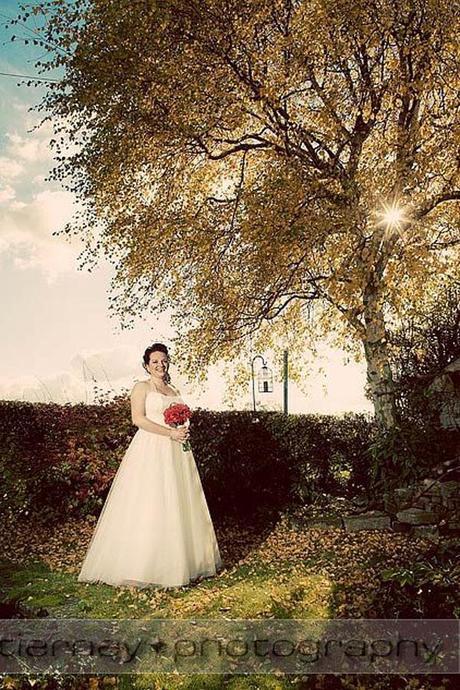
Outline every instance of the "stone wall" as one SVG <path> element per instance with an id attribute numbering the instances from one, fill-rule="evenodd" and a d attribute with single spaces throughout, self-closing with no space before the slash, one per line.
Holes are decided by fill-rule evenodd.
<path id="1" fill-rule="evenodd" d="M 442 480 L 435 477 L 429 477 L 418 483 L 408 487 L 395 489 L 392 493 L 384 495 L 384 511 L 369 511 L 342 517 L 343 525 L 347 531 L 352 531 L 364 529 L 387 529 L 400 532 L 408 532 L 436 540 L 442 535 L 460 535 L 460 480 Z"/>

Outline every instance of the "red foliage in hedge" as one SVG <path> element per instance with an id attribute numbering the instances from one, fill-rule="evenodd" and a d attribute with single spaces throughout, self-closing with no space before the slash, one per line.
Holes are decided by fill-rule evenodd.
<path id="1" fill-rule="evenodd" d="M 294 503 L 303 503 L 319 492 L 353 492 L 366 486 L 369 461 L 367 450 L 373 424 L 363 415 L 348 415 L 343 418 L 324 415 L 283 415 L 279 413 L 224 412 L 197 410 L 192 415 L 191 443 L 213 517 L 232 515 L 247 518 L 261 512 L 272 512 Z M 46 520 L 62 515 L 98 515 L 116 471 L 137 428 L 131 422 L 128 396 L 119 396 L 112 401 L 97 405 L 32 403 L 16 401 L 0 401 L 0 471 L 2 478 L 3 496 L 0 512 L 5 517 L 35 514 Z"/>

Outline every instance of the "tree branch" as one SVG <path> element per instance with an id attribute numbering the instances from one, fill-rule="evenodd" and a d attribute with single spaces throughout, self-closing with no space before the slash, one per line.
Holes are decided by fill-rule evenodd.
<path id="1" fill-rule="evenodd" d="M 194 135 L 193 139 L 210 160 L 220 160 L 238 152 L 242 151 L 246 152 L 250 150 L 261 149 L 261 148 L 265 149 L 272 148 L 272 144 L 268 143 L 257 143 L 253 144 L 245 143 L 240 143 L 233 147 L 217 153 L 213 153 L 200 137 Z"/>
<path id="2" fill-rule="evenodd" d="M 439 205 L 445 202 L 452 201 L 456 201 L 460 200 L 460 190 L 452 190 L 454 191 L 441 193 L 437 195 L 433 196 L 420 206 L 419 209 L 412 214 L 412 215 L 416 221 L 423 217 L 427 215 L 435 208 Z"/>

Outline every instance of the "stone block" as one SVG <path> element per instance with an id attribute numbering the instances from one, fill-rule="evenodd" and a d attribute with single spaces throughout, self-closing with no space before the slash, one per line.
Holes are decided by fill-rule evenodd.
<path id="1" fill-rule="evenodd" d="M 460 482 L 454 481 L 448 481 L 446 482 L 442 482 L 441 487 L 441 493 L 444 498 L 451 498 L 460 497 Z"/>
<path id="2" fill-rule="evenodd" d="M 399 488 L 394 490 L 393 495 L 394 502 L 398 510 L 410 506 L 411 502 L 413 498 L 414 494 L 413 490 L 406 488 Z"/>
<path id="3" fill-rule="evenodd" d="M 309 518 L 305 519 L 304 523 L 307 528 L 318 529 L 341 528 L 343 527 L 342 519 L 337 516 L 329 516 L 322 518 Z"/>
<path id="4" fill-rule="evenodd" d="M 428 498 L 424 499 L 421 499 L 411 506 L 409 507 L 420 508 L 429 512 L 433 512 L 438 515 L 443 512 L 444 512 L 445 508 L 441 502 L 436 503 Z"/>
<path id="5" fill-rule="evenodd" d="M 445 505 L 448 511 L 453 512 L 460 512 L 460 498 L 447 498 L 445 501 Z"/>
<path id="6" fill-rule="evenodd" d="M 402 523 L 396 520 L 392 523 L 392 528 L 394 532 L 399 533 L 404 533 L 404 534 L 408 533 L 412 531 L 412 526 L 407 523 Z"/>
<path id="7" fill-rule="evenodd" d="M 431 478 L 425 478 L 421 483 L 421 487 L 423 491 L 429 494 L 440 494 L 441 488 L 441 483 L 437 479 Z"/>
<path id="8" fill-rule="evenodd" d="M 414 536 L 416 536 L 427 539 L 434 542 L 438 541 L 440 537 L 440 533 L 438 527 L 431 525 L 418 525 L 413 527 L 413 531 L 412 532 Z"/>
<path id="9" fill-rule="evenodd" d="M 421 497 L 413 503 L 410 507 L 414 507 L 419 508 L 425 510 L 431 510 L 432 506 L 432 503 L 428 497 Z"/>
<path id="10" fill-rule="evenodd" d="M 414 492 L 414 488 L 410 487 L 402 487 L 398 488 L 396 488 L 393 492 L 396 497 L 403 499 L 409 499 L 413 496 Z"/>
<path id="11" fill-rule="evenodd" d="M 434 524 L 438 521 L 438 517 L 435 512 L 418 508 L 408 508 L 397 513 L 396 517 L 400 522 L 415 525 Z"/>
<path id="12" fill-rule="evenodd" d="M 390 516 L 380 511 L 371 511 L 358 515 L 351 515 L 342 517 L 346 531 L 369 530 L 380 530 L 391 529 L 391 520 Z"/>
<path id="13" fill-rule="evenodd" d="M 442 499 L 441 495 L 437 494 L 427 494 L 427 498 L 431 503 L 434 506 L 441 506 L 442 504 Z"/>

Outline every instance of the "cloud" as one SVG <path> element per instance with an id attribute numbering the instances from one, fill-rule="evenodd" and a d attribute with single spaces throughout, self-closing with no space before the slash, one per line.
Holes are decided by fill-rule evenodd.
<path id="1" fill-rule="evenodd" d="M 9 202 L 14 199 L 16 194 L 14 189 L 9 185 L 7 185 L 2 189 L 0 189 L 0 204 L 3 204 Z"/>
<path id="2" fill-rule="evenodd" d="M 73 354 L 66 369 L 45 376 L 21 375 L 0 381 L 0 399 L 25 400 L 34 402 L 75 403 L 81 402 L 90 404 L 95 402 L 95 394 L 103 393 L 109 397 L 129 393 L 135 381 L 146 380 L 147 376 L 140 365 L 144 345 L 137 338 L 133 343 L 101 349 L 84 349 Z M 324 363 L 324 373 L 314 372 L 308 378 L 308 391 L 303 391 L 290 380 L 289 387 L 289 412 L 294 413 L 340 414 L 349 411 L 373 413 L 372 404 L 364 396 L 363 390 L 365 375 L 364 367 L 356 364 L 343 365 L 343 352 L 331 350 Z M 173 382 L 181 391 L 185 399 L 193 408 L 202 407 L 213 409 L 250 409 L 252 405 L 249 381 L 246 390 L 242 390 L 232 405 L 226 401 L 226 383 L 219 366 L 210 369 L 207 385 L 198 387 L 192 385 L 172 370 Z M 283 397 L 282 382 L 276 380 L 273 393 L 268 395 L 257 394 L 257 409 L 281 410 Z"/>
<path id="3" fill-rule="evenodd" d="M 79 353 L 73 357 L 70 363 L 71 370 L 89 380 L 94 380 L 111 384 L 118 384 L 127 377 L 134 377 L 138 374 L 140 365 L 138 361 L 140 357 L 137 349 L 122 346 L 105 350 L 94 351 L 86 350 Z"/>
<path id="4" fill-rule="evenodd" d="M 74 403 L 81 402 L 90 403 L 94 401 L 95 386 L 100 391 L 104 391 L 114 395 L 132 388 L 134 381 L 143 377 L 140 369 L 138 349 L 134 347 L 121 346 L 102 350 L 84 350 L 77 353 L 71 358 L 67 369 L 52 374 L 48 376 L 22 375 L 8 379 L 4 377 L 0 384 L 0 399 L 25 400 L 36 402 Z"/>
<path id="5" fill-rule="evenodd" d="M 64 404 L 67 402 L 79 402 L 85 400 L 84 389 L 84 382 L 64 371 L 48 377 L 29 376 L 21 376 L 8 380 L 4 380 L 0 382 L 0 398 L 7 400 L 24 400 L 32 402 L 52 402 Z"/>
<path id="6" fill-rule="evenodd" d="M 43 127 L 31 133 L 24 136 L 16 132 L 5 134 L 9 142 L 6 148 L 6 154 L 13 160 L 19 159 L 29 164 L 32 163 L 45 162 L 48 164 L 52 159 L 49 143 L 51 137 L 49 127 L 43 126 Z"/>
<path id="7" fill-rule="evenodd" d="M 46 182 L 46 175 L 44 174 L 37 174 L 39 175 L 35 175 L 32 179 L 32 184 L 35 186 L 41 186 L 45 184 Z"/>
<path id="8" fill-rule="evenodd" d="M 8 252 L 15 267 L 23 271 L 34 268 L 41 269 L 49 283 L 54 282 L 60 274 L 77 271 L 79 255 L 83 248 L 83 242 L 78 238 L 60 235 L 56 237 L 52 233 L 62 229 L 71 218 L 75 210 L 73 195 L 62 189 L 57 183 L 45 182 L 53 162 L 49 141 L 53 135 L 52 123 L 47 122 L 37 128 L 38 116 L 25 111 L 21 104 L 15 104 L 17 119 L 10 131 L 6 133 L 0 153 L 0 194 L 0 252 Z"/>
<path id="9" fill-rule="evenodd" d="M 5 183 L 14 180 L 19 181 L 19 178 L 24 177 L 27 183 L 35 177 L 37 182 L 42 174 L 48 172 L 53 162 L 50 146 L 50 140 L 52 136 L 52 129 L 50 124 L 46 123 L 37 129 L 33 129 L 37 121 L 24 114 L 19 117 L 17 129 L 5 133 L 5 140 L 0 157 L 0 177 Z"/>
<path id="10" fill-rule="evenodd" d="M 25 170 L 24 166 L 12 157 L 4 156 L 0 156 L 0 178 L 5 182 L 11 181 L 21 175 Z"/>
<path id="11" fill-rule="evenodd" d="M 63 227 L 71 217 L 74 209 L 73 197 L 69 192 L 48 190 L 34 194 L 28 203 L 14 200 L 8 205 L 4 205 L 0 211 L 0 252 L 8 250 L 13 256 L 14 265 L 23 270 L 33 267 L 40 267 L 47 276 L 48 282 L 53 282 L 60 273 L 75 270 L 80 247 L 73 246 L 60 237 L 53 237 L 52 232 Z M 10 187 L 10 199 L 14 192 Z"/>
<path id="12" fill-rule="evenodd" d="M 23 102 L 16 100 L 15 100 L 11 103 L 11 107 L 18 111 L 19 112 L 24 114 L 28 114 L 30 106 L 27 104 Z"/>

